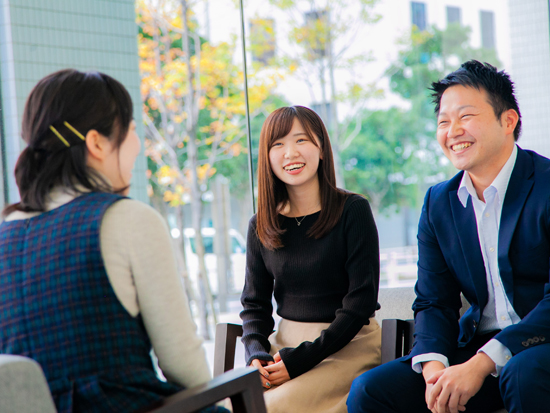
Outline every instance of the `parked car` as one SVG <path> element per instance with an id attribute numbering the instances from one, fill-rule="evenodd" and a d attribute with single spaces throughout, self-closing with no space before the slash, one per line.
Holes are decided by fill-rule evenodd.
<path id="1" fill-rule="evenodd" d="M 227 289 L 229 294 L 241 293 L 244 286 L 245 269 L 246 263 L 245 247 L 246 243 L 242 235 L 236 229 L 230 229 L 229 231 L 231 254 L 230 256 L 232 273 L 230 278 L 227 281 Z M 205 262 L 209 281 L 213 294 L 218 294 L 217 256 L 214 251 L 215 228 L 203 228 L 201 229 L 205 250 Z M 198 258 L 196 253 L 195 234 L 195 230 L 191 228 L 184 228 L 184 243 L 186 251 L 186 256 L 191 279 L 197 284 L 198 270 Z"/>

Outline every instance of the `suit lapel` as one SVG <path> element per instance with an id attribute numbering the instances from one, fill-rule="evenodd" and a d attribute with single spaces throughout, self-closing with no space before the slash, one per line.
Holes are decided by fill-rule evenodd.
<path id="1" fill-rule="evenodd" d="M 513 273 L 509 258 L 509 251 L 514 232 L 525 203 L 534 183 L 533 176 L 534 167 L 531 157 L 524 151 L 518 147 L 518 153 L 516 163 L 509 182 L 505 197 L 501 215 L 501 219 L 499 233 L 498 257 L 500 274 L 507 296 L 513 306 Z"/>
<path id="2" fill-rule="evenodd" d="M 458 197 L 456 189 L 449 192 L 451 208 L 454 223 L 466 264 L 472 283 L 475 287 L 478 303 L 482 310 L 485 306 L 488 299 L 486 273 L 483 259 L 478 234 L 477 223 L 472 201 L 471 196 L 468 197 L 467 206 L 464 208 Z"/>

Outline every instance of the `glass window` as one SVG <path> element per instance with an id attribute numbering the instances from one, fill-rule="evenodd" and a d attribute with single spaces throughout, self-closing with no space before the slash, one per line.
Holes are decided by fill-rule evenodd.
<path id="1" fill-rule="evenodd" d="M 329 14 L 328 10 L 315 10 L 304 13 L 305 20 L 304 35 L 306 39 L 304 40 L 308 43 L 308 58 L 311 60 L 316 60 L 324 57 L 327 55 L 330 44 L 330 33 L 328 29 L 329 25 L 328 24 Z"/>
<path id="2" fill-rule="evenodd" d="M 448 6 L 446 7 L 447 15 L 447 23 L 450 24 L 456 23 L 460 24 L 461 22 L 461 9 L 458 7 Z"/>
<path id="3" fill-rule="evenodd" d="M 250 20 L 250 49 L 253 61 L 255 62 L 259 62 L 265 65 L 269 64 L 270 60 L 274 58 L 276 49 L 275 22 L 273 18 L 255 18 Z"/>
<path id="4" fill-rule="evenodd" d="M 426 4 L 421 2 L 411 2 L 412 18 L 412 24 L 416 26 L 420 30 L 422 31 L 426 29 Z"/>
<path id="5" fill-rule="evenodd" d="M 480 11 L 481 27 L 481 43 L 483 48 L 490 49 L 495 49 L 495 32 L 494 13 L 491 11 Z"/>

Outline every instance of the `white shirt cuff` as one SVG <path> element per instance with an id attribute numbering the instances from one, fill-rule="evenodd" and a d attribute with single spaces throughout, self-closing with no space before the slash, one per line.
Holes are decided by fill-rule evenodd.
<path id="1" fill-rule="evenodd" d="M 424 354 L 418 355 L 412 358 L 412 369 L 417 373 L 422 373 L 422 363 L 430 361 L 438 361 L 444 364 L 445 368 L 448 368 L 449 366 L 448 358 L 442 354 L 436 353 L 428 353 Z"/>
<path id="2" fill-rule="evenodd" d="M 499 376 L 502 369 L 506 364 L 512 357 L 512 354 L 510 350 L 496 339 L 492 339 L 477 351 L 482 352 L 489 356 L 495 364 L 496 373 L 491 373 L 492 376 L 497 377 Z"/>

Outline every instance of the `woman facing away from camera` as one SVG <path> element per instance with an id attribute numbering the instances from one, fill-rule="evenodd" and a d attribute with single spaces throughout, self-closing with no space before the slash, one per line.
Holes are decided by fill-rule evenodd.
<path id="1" fill-rule="evenodd" d="M 134 162 L 140 150 L 140 143 L 132 116 L 132 102 L 126 89 L 117 81 L 105 74 L 64 69 L 42 79 L 31 92 L 24 110 L 21 135 L 28 145 L 17 161 L 15 173 L 21 201 L 6 208 L 0 230 L 0 353 L 24 355 L 35 359 L 43 368 L 59 413 L 82 412 L 129 412 L 144 411 L 179 390 L 206 382 L 210 377 L 201 340 L 196 334 L 185 294 L 177 272 L 168 230 L 161 216 L 147 204 L 126 198 Z M 152 346 L 168 382 L 158 380 L 150 356 Z"/>
<path id="2" fill-rule="evenodd" d="M 247 239 L 246 281 L 242 297 L 243 342 L 245 346 L 247 363 L 258 368 L 265 388 L 265 399 L 269 413 L 346 412 L 346 399 L 353 378 L 380 363 L 380 329 L 373 316 L 378 307 L 379 267 L 378 234 L 369 204 L 365 198 L 336 188 L 333 156 L 327 130 L 316 113 L 306 107 L 294 106 L 277 109 L 266 120 L 261 131 L 258 166 L 258 213 L 250 220 Z M 277 304 L 277 312 L 282 318 L 274 334 L 272 293 Z"/>

